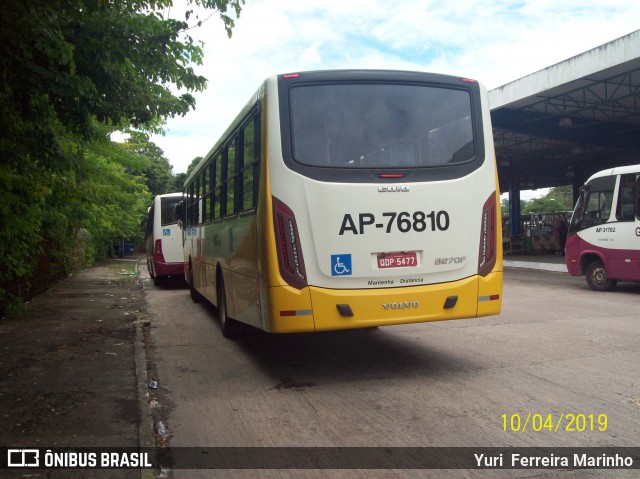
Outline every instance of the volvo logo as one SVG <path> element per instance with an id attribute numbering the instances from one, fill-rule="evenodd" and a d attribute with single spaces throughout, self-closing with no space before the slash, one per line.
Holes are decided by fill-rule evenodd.
<path id="1" fill-rule="evenodd" d="M 406 192 L 410 191 L 410 187 L 407 185 L 392 185 L 388 186 L 379 186 L 378 188 L 378 192 Z"/>
<path id="2" fill-rule="evenodd" d="M 387 303 L 382 304 L 382 305 L 385 310 L 396 310 L 414 308 L 418 308 L 421 304 L 417 301 L 414 301 L 410 302 Z"/>

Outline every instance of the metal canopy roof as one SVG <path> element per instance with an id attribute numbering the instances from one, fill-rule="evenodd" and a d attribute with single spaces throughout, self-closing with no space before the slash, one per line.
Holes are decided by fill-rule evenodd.
<path id="1" fill-rule="evenodd" d="M 501 191 L 516 188 L 520 190 L 550 187 L 570 184 L 579 185 L 594 172 L 606 168 L 640 163 L 640 29 L 594 49 L 490 91 L 489 97 Z"/>

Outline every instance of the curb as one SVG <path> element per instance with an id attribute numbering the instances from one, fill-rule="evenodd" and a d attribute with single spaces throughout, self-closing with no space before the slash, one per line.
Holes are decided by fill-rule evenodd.
<path id="1" fill-rule="evenodd" d="M 155 448 L 155 437 L 153 433 L 153 420 L 148 401 L 148 385 L 147 362 L 146 351 L 144 341 L 144 328 L 151 324 L 146 318 L 142 320 L 138 319 L 135 323 L 135 367 L 137 382 L 138 407 L 140 412 L 140 420 L 138 426 L 138 435 L 139 447 L 148 448 Z M 156 479 L 156 471 L 152 469 L 140 469 L 140 479 Z M 138 259 L 136 262 L 136 275 L 139 276 Z"/>
<path id="2" fill-rule="evenodd" d="M 138 429 L 139 446 L 145 448 L 155 448 L 155 438 L 153 434 L 153 424 L 150 407 L 146 399 L 148 393 L 146 363 L 146 354 L 144 345 L 143 322 L 137 321 L 135 327 L 136 327 L 135 348 L 135 364 L 137 381 L 138 397 L 138 405 L 140 413 L 140 419 Z M 150 469 L 141 469 L 140 474 L 140 479 L 152 479 L 156 477 L 154 471 Z"/>
<path id="3" fill-rule="evenodd" d="M 564 273 L 568 273 L 567 268 L 565 264 L 560 264 L 544 262 L 530 261 L 519 261 L 509 260 L 503 259 L 503 266 L 505 267 L 523 269 L 530 269 L 546 271 Z"/>

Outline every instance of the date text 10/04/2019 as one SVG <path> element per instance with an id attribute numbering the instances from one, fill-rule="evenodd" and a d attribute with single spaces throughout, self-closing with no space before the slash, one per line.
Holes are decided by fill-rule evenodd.
<path id="1" fill-rule="evenodd" d="M 553 414 L 527 413 L 527 415 L 516 413 L 511 414 L 502 414 L 503 431 L 519 432 L 532 431 L 536 432 L 547 431 L 555 432 L 562 431 L 569 432 L 606 431 L 608 426 L 608 419 L 607 415 L 602 413 L 598 414 L 567 413 Z"/>

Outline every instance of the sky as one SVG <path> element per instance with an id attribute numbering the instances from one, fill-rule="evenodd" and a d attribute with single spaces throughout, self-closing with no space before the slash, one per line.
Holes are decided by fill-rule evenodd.
<path id="1" fill-rule="evenodd" d="M 231 37 L 227 36 L 221 21 L 215 16 L 189 32 L 195 38 L 204 42 L 204 64 L 196 67 L 196 72 L 209 80 L 205 92 L 196 93 L 196 109 L 185 116 L 168 119 L 163 136 L 153 136 L 152 141 L 162 148 L 175 173 L 185 172 L 192 160 L 207 153 L 265 78 L 274 74 L 311 70 L 357 68 L 414 70 L 457 75 L 479 80 L 490 90 L 640 29 L 640 2 L 636 0 L 455 0 L 246 0 Z M 182 15 L 184 0 L 174 0 L 172 16 Z"/>

